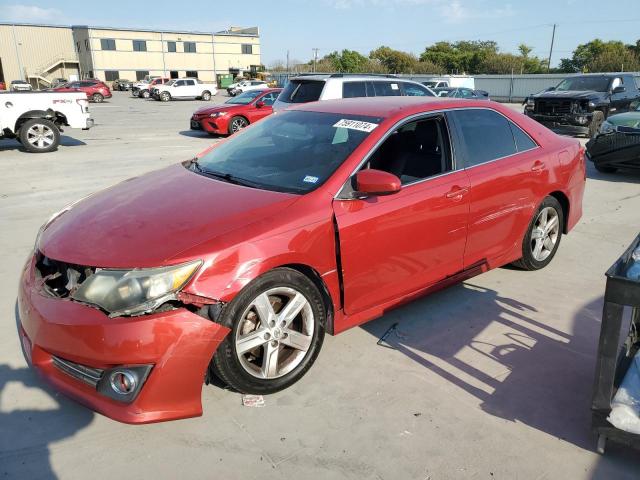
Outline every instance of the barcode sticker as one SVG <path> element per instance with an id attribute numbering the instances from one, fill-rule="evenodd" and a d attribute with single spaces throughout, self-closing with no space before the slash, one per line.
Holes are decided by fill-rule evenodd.
<path id="1" fill-rule="evenodd" d="M 338 128 L 344 128 L 356 130 L 366 132 L 368 133 L 374 130 L 378 125 L 378 124 L 371 123 L 362 121 L 345 119 L 342 119 L 332 126 Z"/>

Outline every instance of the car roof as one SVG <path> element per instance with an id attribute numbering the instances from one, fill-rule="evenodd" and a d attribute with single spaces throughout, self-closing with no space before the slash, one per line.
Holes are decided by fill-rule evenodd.
<path id="1" fill-rule="evenodd" d="M 485 100 L 455 99 L 447 97 L 390 96 L 388 97 L 365 97 L 322 101 L 305 103 L 290 107 L 286 110 L 311 111 L 325 113 L 332 113 L 350 115 L 359 115 L 386 118 L 407 116 L 412 114 L 433 111 L 463 107 L 468 108 L 478 107 L 485 108 L 489 105 L 496 110 L 502 112 L 506 109 L 497 103 Z"/>

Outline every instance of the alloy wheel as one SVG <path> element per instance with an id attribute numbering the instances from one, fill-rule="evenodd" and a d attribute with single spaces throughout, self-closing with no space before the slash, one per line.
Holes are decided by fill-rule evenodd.
<path id="1" fill-rule="evenodd" d="M 241 365 L 252 376 L 263 379 L 274 379 L 287 374 L 301 364 L 311 346 L 315 324 L 315 319 L 310 303 L 304 295 L 295 289 L 287 287 L 277 287 L 266 291 L 258 295 L 243 312 L 235 337 L 235 350 Z"/>
<path id="2" fill-rule="evenodd" d="M 559 216 L 557 211 L 551 207 L 546 207 L 538 214 L 531 235 L 531 248 L 532 254 L 535 260 L 541 262 L 545 261 L 553 252 L 558 241 L 560 231 Z"/>
<path id="3" fill-rule="evenodd" d="M 27 131 L 27 142 L 35 148 L 42 149 L 46 148 L 50 146 L 54 143 L 55 139 L 55 135 L 52 129 L 45 125 L 39 124 L 33 124 Z"/>
<path id="4" fill-rule="evenodd" d="M 247 125 L 247 121 L 241 118 L 237 118 L 232 121 L 231 128 L 232 133 L 235 133 L 240 130 L 246 127 Z"/>

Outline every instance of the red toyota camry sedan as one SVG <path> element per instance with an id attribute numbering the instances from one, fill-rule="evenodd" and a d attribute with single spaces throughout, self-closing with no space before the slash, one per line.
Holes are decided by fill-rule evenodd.
<path id="1" fill-rule="evenodd" d="M 273 105 L 282 89 L 275 88 L 269 89 L 248 91 L 227 100 L 224 104 L 213 107 L 204 107 L 193 113 L 190 122 L 190 127 L 194 130 L 203 130 L 211 134 L 232 134 L 273 113 Z"/>
<path id="2" fill-rule="evenodd" d="M 260 394 L 275 392 L 296 382 L 309 370 L 320 351 L 325 333 L 335 334 L 382 315 L 387 310 L 420 295 L 511 262 L 526 270 L 541 269 L 551 262 L 563 236 L 581 219 L 585 174 L 584 152 L 576 140 L 560 137 L 534 121 L 499 104 L 485 101 L 389 97 L 327 101 L 302 105 L 257 122 L 191 160 L 120 183 L 64 208 L 43 225 L 23 272 L 19 292 L 20 333 L 28 361 L 59 390 L 111 418 L 134 424 L 200 415 L 202 383 L 213 374 L 237 391 Z"/>

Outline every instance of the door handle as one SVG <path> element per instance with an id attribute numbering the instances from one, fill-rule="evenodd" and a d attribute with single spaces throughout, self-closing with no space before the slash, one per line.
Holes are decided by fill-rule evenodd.
<path id="1" fill-rule="evenodd" d="M 546 167 L 544 163 L 539 161 L 536 161 L 531 168 L 531 171 L 536 172 L 542 172 Z"/>
<path id="2" fill-rule="evenodd" d="M 445 195 L 448 199 L 461 198 L 468 193 L 468 188 L 454 187 Z"/>

